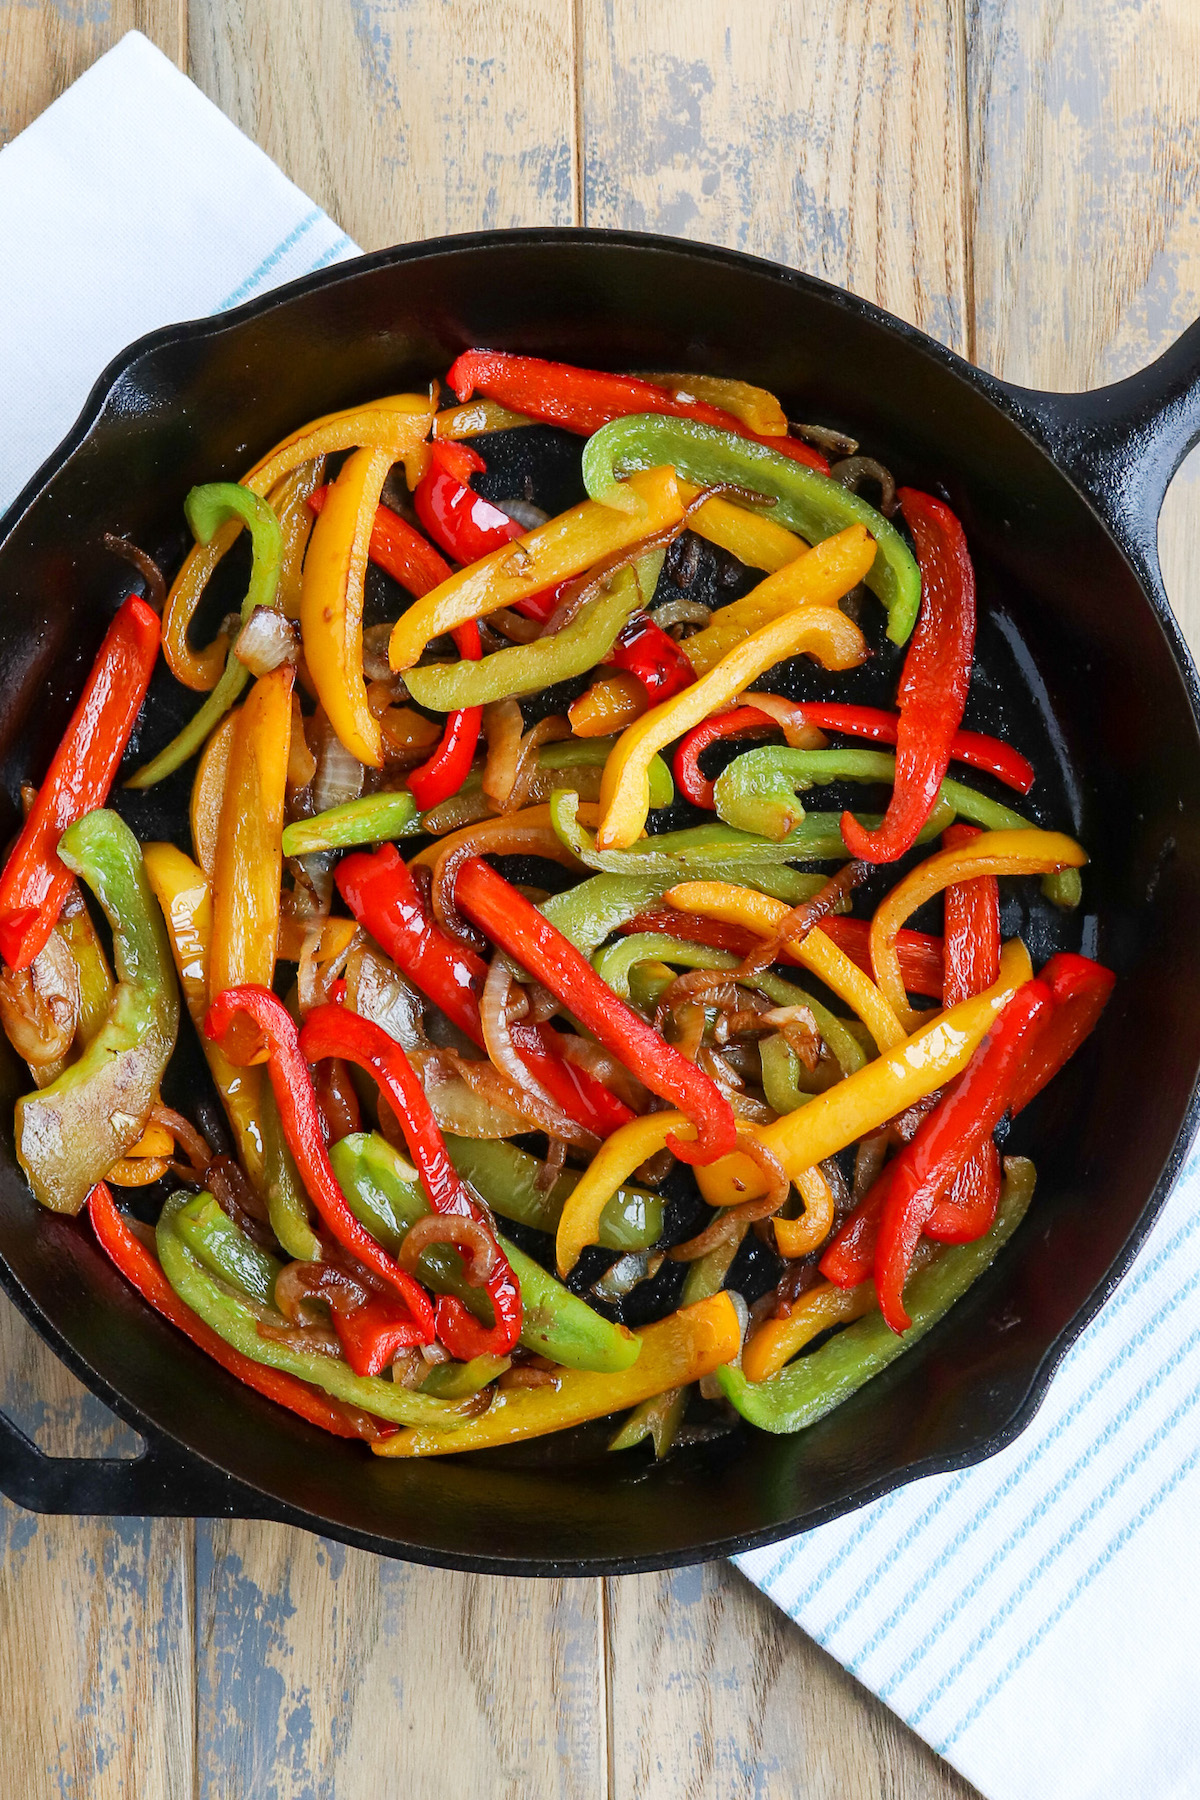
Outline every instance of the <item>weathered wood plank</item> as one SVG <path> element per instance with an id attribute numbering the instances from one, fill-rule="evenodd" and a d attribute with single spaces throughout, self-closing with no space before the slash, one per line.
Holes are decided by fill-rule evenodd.
<path id="1" fill-rule="evenodd" d="M 693 0 L 687 7 L 658 5 L 655 0 L 583 0 L 584 222 L 697 237 L 797 265 L 865 295 L 961 349 L 965 339 L 964 157 L 958 8 L 912 0 L 752 3 L 731 7 L 722 0 Z"/>
<path id="2" fill-rule="evenodd" d="M 603 1691 L 599 1656 L 598 1583 L 503 1581 L 446 1574 L 393 1563 L 278 1527 L 208 1524 L 197 1527 L 198 1790 L 230 1800 L 299 1800 L 315 1794 L 345 1800 L 400 1791 L 417 1796 L 459 1791 L 477 1800 L 591 1800 L 606 1789 Z"/>
<path id="3" fill-rule="evenodd" d="M 131 29 L 140 30 L 182 67 L 186 58 L 186 0 L 82 0 L 82 4 L 62 5 L 50 0 L 24 0 L 0 8 L 0 147 L 24 128 L 99 57 Z"/>
<path id="4" fill-rule="evenodd" d="M 514 0 L 501 9 L 485 0 L 451 0 L 419 8 L 396 0 L 342 7 L 311 0 L 257 0 L 235 7 L 222 0 L 191 0 L 189 29 L 191 72 L 202 88 L 364 247 L 490 227 L 573 222 L 575 185 L 571 0 Z"/>

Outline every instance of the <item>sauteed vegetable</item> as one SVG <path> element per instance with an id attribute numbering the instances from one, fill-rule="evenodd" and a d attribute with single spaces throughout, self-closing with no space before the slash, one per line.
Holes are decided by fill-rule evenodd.
<path id="1" fill-rule="evenodd" d="M 775 396 L 732 377 L 605 373 L 474 348 L 448 370 L 454 396 L 397 394 L 302 425 L 245 474 L 181 496 L 195 542 L 168 592 L 146 554 L 116 538 L 149 590 L 124 599 L 0 876 L 0 1021 L 35 1082 L 16 1108 L 17 1157 L 39 1202 L 89 1219 L 100 1245 L 142 1297 L 238 1379 L 318 1427 L 393 1457 L 500 1445 L 620 1413 L 609 1447 L 669 1449 L 743 1419 L 768 1432 L 800 1432 L 918 1340 L 991 1264 L 1032 1203 L 1034 1168 L 1002 1149 L 1008 1128 L 1092 1032 L 1115 983 L 1107 968 L 1062 948 L 1037 971 L 1013 921 L 1042 892 L 1065 922 L 1081 899 L 1085 850 L 1048 820 L 1022 747 L 963 725 L 975 671 L 976 589 L 967 533 L 941 497 L 902 485 L 852 443 L 832 469 L 824 453 L 838 434 L 790 423 Z M 144 712 L 126 788 L 180 796 L 173 841 L 138 842 L 117 773 Z M 160 643 L 172 679 L 204 697 L 173 737 L 146 698 Z M 514 448 L 557 469 L 558 508 L 545 512 L 535 477 L 503 486 Z M 180 1072 L 179 1030 L 199 1041 L 225 1120 Z M 239 557 L 238 610 L 201 646 Z M 888 659 L 897 658 L 894 709 L 877 703 Z"/>

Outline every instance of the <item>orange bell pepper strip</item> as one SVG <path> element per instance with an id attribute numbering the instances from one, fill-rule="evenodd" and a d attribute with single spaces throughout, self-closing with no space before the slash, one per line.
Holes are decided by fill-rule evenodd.
<path id="1" fill-rule="evenodd" d="M 790 958 L 815 974 L 863 1020 L 880 1050 L 891 1049 L 903 1041 L 907 1033 L 889 1002 L 868 975 L 818 926 L 810 930 L 799 942 L 787 944 Z M 681 883 L 663 896 L 668 904 L 686 912 L 725 923 L 748 927 L 761 938 L 774 936 L 790 909 L 783 903 L 756 890 L 729 882 L 701 882 Z"/>
<path id="2" fill-rule="evenodd" d="M 363 666 L 362 629 L 365 578 L 371 535 L 382 488 L 391 467 L 391 451 L 366 449 L 353 452 L 330 488 L 312 533 L 303 571 L 300 614 L 306 664 L 318 696 L 342 745 L 364 764 L 378 769 L 383 763 L 381 727 L 368 704 Z"/>
<path id="3" fill-rule="evenodd" d="M 743 1350 L 742 1371 L 748 1381 L 757 1383 L 768 1379 L 775 1374 L 808 1343 L 835 1324 L 850 1322 L 876 1310 L 878 1305 L 873 1281 L 869 1280 L 852 1289 L 844 1289 L 824 1281 L 809 1289 L 790 1305 L 782 1317 L 765 1319 L 752 1333 Z"/>
<path id="4" fill-rule="evenodd" d="M 869 944 L 871 960 L 879 987 L 908 1029 L 925 1016 L 909 1007 L 895 942 L 900 928 L 920 905 L 953 884 L 979 876 L 1044 874 L 1085 865 L 1088 857 L 1079 844 L 1064 834 L 1033 828 L 983 832 L 968 843 L 937 852 L 913 869 L 881 902 L 872 921 Z"/>
<path id="5" fill-rule="evenodd" d="M 393 670 L 402 671 L 413 666 L 432 639 L 583 572 L 605 558 L 681 521 L 683 507 L 673 469 L 659 468 L 636 473 L 630 480 L 646 509 L 634 517 L 622 516 L 596 502 L 586 501 L 482 557 L 415 602 L 396 622 L 390 641 L 389 658 Z"/>
<path id="6" fill-rule="evenodd" d="M 628 1369 L 610 1374 L 564 1368 L 557 1376 L 557 1385 L 532 1388 L 498 1388 L 486 1413 L 449 1432 L 415 1429 L 403 1430 L 372 1448 L 381 1455 L 410 1457 L 486 1448 L 539 1436 L 634 1406 L 655 1395 L 697 1381 L 737 1356 L 742 1331 L 731 1295 L 723 1291 L 676 1312 L 635 1334 L 640 1342 L 639 1355 Z"/>
<path id="7" fill-rule="evenodd" d="M 836 1205 L 832 1188 L 821 1169 L 815 1166 L 798 1174 L 796 1182 L 805 1204 L 804 1215 L 795 1219 L 786 1219 L 775 1215 L 773 1222 L 776 1246 L 780 1255 L 792 1259 L 807 1255 L 825 1242 L 834 1224 Z"/>
<path id="8" fill-rule="evenodd" d="M 429 453 L 425 440 L 434 414 L 427 395 L 402 394 L 332 413 L 306 423 L 273 447 L 240 480 L 262 499 L 299 465 L 333 452 L 365 447 L 392 451 L 392 461 L 404 461 L 409 487 L 415 486 L 427 465 Z M 203 650 L 194 650 L 188 641 L 188 629 L 208 580 L 243 528 L 236 520 L 220 528 L 208 545 L 195 545 L 189 552 L 169 592 L 163 619 L 163 652 L 174 676 L 192 690 L 207 691 L 215 685 L 225 667 L 228 643 L 223 633 Z"/>
<path id="9" fill-rule="evenodd" d="M 204 870 L 171 843 L 151 843 L 142 850 L 146 873 L 165 920 L 167 933 L 187 1010 L 198 1031 L 206 1060 L 232 1129 L 241 1161 L 255 1186 L 261 1183 L 263 1164 L 263 1140 L 260 1113 L 261 1070 L 234 1066 L 203 1032 L 203 1022 L 208 1010 L 208 967 L 212 933 L 212 898 L 210 881 Z"/>
<path id="10" fill-rule="evenodd" d="M 792 1179 L 885 1123 L 962 1072 L 999 1013 L 1019 987 L 1032 978 L 1031 960 L 1022 942 L 1015 938 L 1003 947 L 999 981 L 983 993 L 936 1015 L 910 1037 L 781 1119 L 757 1129 L 760 1141 L 780 1160 Z M 763 1176 L 751 1160 L 737 1153 L 695 1171 L 702 1194 L 711 1205 L 731 1205 L 764 1192 Z"/>
<path id="11" fill-rule="evenodd" d="M 199 759 L 189 801 L 189 819 L 194 855 L 205 875 L 211 879 L 215 865 L 222 806 L 231 752 L 241 709 L 228 713 L 210 737 Z"/>
<path id="12" fill-rule="evenodd" d="M 645 687 L 635 676 L 623 670 L 600 675 L 568 710 L 568 719 L 574 735 L 580 738 L 608 736 L 634 722 L 649 710 L 650 702 Z"/>
<path id="13" fill-rule="evenodd" d="M 863 527 L 855 525 L 826 541 L 763 583 L 790 595 L 788 611 L 736 643 L 697 682 L 655 707 L 622 733 L 606 762 L 601 787 L 602 820 L 597 841 L 600 850 L 628 848 L 643 831 L 649 811 L 649 768 L 653 757 L 716 710 L 726 706 L 755 679 L 783 659 L 808 651 L 826 667 L 841 670 L 857 666 L 869 654 L 860 630 L 835 606 L 811 603 L 827 591 L 848 592 L 872 564 L 876 548 Z"/>
<path id="14" fill-rule="evenodd" d="M 279 931 L 283 817 L 292 714 L 291 699 L 294 669 L 287 664 L 256 680 L 240 713 L 229 762 L 213 878 L 213 926 L 208 975 L 209 996 L 214 999 L 227 988 L 255 984 L 269 988 L 273 979 Z"/>

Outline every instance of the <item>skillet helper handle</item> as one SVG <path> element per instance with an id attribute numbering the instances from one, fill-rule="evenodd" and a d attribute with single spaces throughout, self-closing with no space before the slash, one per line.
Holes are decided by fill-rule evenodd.
<path id="1" fill-rule="evenodd" d="M 1164 598 L 1157 543 L 1159 513 L 1171 480 L 1186 455 L 1200 440 L 1200 319 L 1152 364 L 1124 380 L 1081 394 L 1057 394 L 1003 384 L 1024 422 L 1094 506 L 1152 592 Z"/>
<path id="2" fill-rule="evenodd" d="M 0 1490 L 9 1500 L 32 1512 L 63 1515 L 254 1518 L 276 1517 L 279 1513 L 251 1490 L 172 1445 L 146 1438 L 142 1454 L 127 1458 L 58 1457 L 46 1455 L 19 1427 L 0 1413 Z"/>

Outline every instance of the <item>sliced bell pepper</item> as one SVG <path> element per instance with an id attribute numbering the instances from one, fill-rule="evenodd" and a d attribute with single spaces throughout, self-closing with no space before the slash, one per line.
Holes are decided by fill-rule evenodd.
<path id="1" fill-rule="evenodd" d="M 761 1140 L 791 1174 L 811 1167 L 878 1128 L 961 1073 L 976 1048 L 1016 989 L 1033 977 L 1027 950 L 1016 938 L 1003 947 L 999 982 L 981 995 L 935 1015 L 909 1038 L 790 1114 L 760 1129 Z M 721 1163 L 696 1171 L 701 1191 L 710 1204 L 731 1205 L 763 1193 L 763 1175 L 749 1159 L 735 1154 Z"/>
<path id="2" fill-rule="evenodd" d="M 682 372 L 674 374 L 644 373 L 643 379 L 680 397 L 693 399 L 721 409 L 732 415 L 756 436 L 785 436 L 789 433 L 786 415 L 777 397 L 769 391 L 738 379 Z"/>
<path id="3" fill-rule="evenodd" d="M 455 1214 L 472 1220 L 492 1233 L 489 1219 L 470 1197 L 449 1156 L 423 1088 L 402 1047 L 376 1023 L 331 1002 L 310 1012 L 300 1035 L 300 1051 L 311 1065 L 335 1056 L 365 1069 L 386 1093 L 432 1209 L 441 1215 Z M 519 1340 L 522 1316 L 521 1292 L 506 1258 L 497 1245 L 496 1262 L 484 1286 L 495 1316 L 491 1329 L 484 1329 L 454 1296 L 443 1296 L 437 1303 L 435 1321 L 436 1336 L 458 1360 L 466 1361 L 477 1355 L 505 1355 Z"/>
<path id="4" fill-rule="evenodd" d="M 528 426 L 534 422 L 527 416 L 513 411 L 489 400 L 481 399 L 466 404 L 445 409 L 435 416 L 432 431 L 433 439 L 457 440 Z"/>
<path id="5" fill-rule="evenodd" d="M 313 505 L 315 494 L 324 492 L 324 458 L 316 458 L 293 469 L 272 488 L 266 497 L 278 521 L 282 537 L 282 544 L 277 591 L 277 604 L 284 615 L 297 622 L 299 618 L 303 564 L 317 506 Z"/>
<path id="6" fill-rule="evenodd" d="M 639 613 L 617 635 L 608 658 L 614 667 L 633 675 L 644 689 L 650 701 L 657 704 L 691 685 L 695 678 L 695 672 L 682 646 L 649 616 Z"/>
<path id="7" fill-rule="evenodd" d="M 376 510 L 368 547 L 369 560 L 378 566 L 415 598 L 433 589 L 452 574 L 450 566 L 426 538 L 392 509 L 381 503 Z M 321 512 L 330 490 L 326 485 L 316 488 L 307 503 L 314 513 Z"/>
<path id="8" fill-rule="evenodd" d="M 639 1341 L 624 1327 L 606 1319 L 498 1232 L 497 1241 L 519 1284 L 521 1296 L 521 1345 L 566 1367 L 614 1372 L 627 1368 L 639 1355 Z M 345 1138 L 331 1150 L 331 1161 L 355 1214 L 386 1247 L 398 1252 L 410 1226 L 430 1210 L 425 1195 L 406 1164 L 377 1133 Z M 458 1251 L 447 1245 L 429 1245 L 417 1260 L 416 1270 L 423 1282 L 436 1292 L 451 1296 L 482 1316 L 490 1308 L 486 1290 L 467 1285 Z"/>
<path id="9" fill-rule="evenodd" d="M 353 1438 L 365 1435 L 360 1425 L 335 1401 L 288 1374 L 241 1355 L 203 1321 L 175 1292 L 155 1257 L 130 1228 L 114 1202 L 108 1187 L 101 1181 L 93 1189 L 88 1202 L 89 1218 L 98 1240 L 116 1268 L 155 1310 L 179 1329 L 206 1354 L 248 1386 L 309 1422 L 339 1437 Z"/>
<path id="10" fill-rule="evenodd" d="M 876 984 L 817 925 L 797 943 L 790 944 L 795 960 L 818 977 L 863 1020 L 880 1050 L 888 1050 L 905 1041 L 905 1030 Z M 761 938 L 775 936 L 790 910 L 779 901 L 746 887 L 720 882 L 693 882 L 681 884 L 664 895 L 667 903 L 683 911 L 750 928 Z"/>
<path id="11" fill-rule="evenodd" d="M 521 528 L 508 515 L 469 488 L 470 474 L 484 470 L 484 460 L 466 444 L 449 441 L 435 441 L 431 447 L 431 467 L 414 492 L 414 506 L 423 528 L 445 553 L 461 564 L 471 564 L 521 534 Z"/>
<path id="12" fill-rule="evenodd" d="M 756 440 L 760 434 L 750 429 L 739 416 L 685 393 L 677 393 L 641 378 L 580 368 L 568 364 L 474 349 L 460 354 L 447 374 L 447 381 L 462 403 L 478 392 L 532 418 L 585 435 L 592 434 L 611 421 L 632 414 L 662 414 L 693 421 Z M 775 432 L 769 439 L 782 453 L 811 468 L 828 471 L 826 459 L 810 445 Z"/>
<path id="13" fill-rule="evenodd" d="M 686 735 L 675 752 L 674 774 L 681 790 L 693 804 L 714 809 L 714 783 L 703 776 L 698 765 L 702 752 L 715 742 L 778 725 L 774 717 L 748 704 L 708 718 Z M 992 774 L 1021 793 L 1027 793 L 1035 780 L 1031 763 L 1003 741 L 983 734 L 959 730 L 953 737 L 950 758 Z M 899 715 L 871 707 L 802 702 L 796 704 L 797 721 L 825 730 L 895 744 Z"/>
<path id="14" fill-rule="evenodd" d="M 826 1282 L 810 1288 L 788 1306 L 783 1315 L 764 1319 L 747 1339 L 742 1358 L 742 1372 L 747 1382 L 758 1384 L 776 1374 L 802 1348 L 823 1332 L 838 1324 L 848 1323 L 878 1309 L 873 1283 L 869 1280 L 850 1290 Z M 784 1221 L 775 1219 L 776 1233 Z"/>
<path id="15" fill-rule="evenodd" d="M 621 671 L 601 674 L 582 696 L 568 708 L 568 719 L 576 736 L 582 738 L 606 736 L 627 726 L 648 710 L 650 703 L 645 687 L 634 675 Z"/>
<path id="16" fill-rule="evenodd" d="M 873 561 L 864 578 L 888 611 L 888 637 L 897 644 L 906 642 L 917 619 L 921 588 L 919 568 L 900 533 L 873 506 L 828 476 L 779 453 L 780 445 L 750 441 L 693 421 L 641 415 L 613 421 L 589 439 L 583 454 L 583 479 L 590 497 L 621 511 L 636 514 L 640 497 L 630 478 L 617 480 L 617 468 L 627 471 L 670 463 L 682 478 L 706 486 L 731 483 L 774 500 L 771 518 L 814 544 L 854 525 L 864 526 L 874 543 Z"/>
<path id="17" fill-rule="evenodd" d="M 411 770 L 407 778 L 408 787 L 418 807 L 427 812 L 460 790 L 470 771 L 478 744 L 483 718 L 483 704 L 475 703 L 450 710 L 439 746 L 428 760 Z M 481 662 L 482 650 L 478 624 L 471 622 L 454 629 L 453 638 L 465 661 L 460 667 L 470 667 Z"/>
<path id="18" fill-rule="evenodd" d="M 241 709 L 236 709 L 224 718 L 209 739 L 198 762 L 189 800 L 189 822 L 195 859 L 210 881 L 214 870 L 220 833 L 221 813 L 231 753 Z"/>
<path id="19" fill-rule="evenodd" d="M 594 566 L 597 562 L 681 521 L 684 512 L 673 470 L 661 467 L 634 478 L 646 510 L 636 518 L 615 516 L 611 510 L 587 501 L 491 552 L 417 601 L 398 619 L 388 646 L 392 668 L 402 672 L 414 666 L 432 638 L 451 632 L 454 627 L 520 601 Z"/>
<path id="20" fill-rule="evenodd" d="M 147 879 L 164 917 L 171 950 L 187 1010 L 197 1030 L 213 1080 L 232 1127 L 240 1161 L 255 1186 L 263 1178 L 263 1131 L 260 1113 L 261 1075 L 259 1069 L 234 1066 L 202 1032 L 208 1005 L 208 966 L 212 929 L 211 887 L 202 869 L 173 844 L 151 843 L 142 848 Z"/>
<path id="21" fill-rule="evenodd" d="M 726 1365 L 716 1375 L 723 1394 L 744 1418 L 767 1432 L 786 1434 L 799 1432 L 825 1416 L 922 1338 L 989 1267 L 1021 1223 L 1033 1198 L 1036 1171 L 1027 1159 L 1006 1158 L 1004 1188 L 996 1222 L 984 1238 L 936 1254 L 911 1280 L 907 1297 L 912 1320 L 909 1330 L 897 1337 L 878 1312 L 867 1315 L 816 1350 L 767 1379 L 752 1383 L 742 1369 Z"/>
<path id="22" fill-rule="evenodd" d="M 907 488 L 899 490 L 900 507 L 916 541 L 922 592 L 920 616 L 905 661 L 897 694 L 899 710 L 895 786 L 882 827 L 867 833 L 849 813 L 843 820 L 843 832 L 852 855 L 872 863 L 896 861 L 911 848 L 936 798 L 952 754 L 953 739 L 960 726 L 969 687 L 974 654 L 976 607 L 974 571 L 962 526 L 948 507 L 932 496 Z"/>
<path id="23" fill-rule="evenodd" d="M 791 611 L 747 637 L 682 694 L 661 704 L 623 732 L 607 764 L 602 789 L 603 816 L 597 842 L 599 849 L 626 848 L 636 840 L 645 824 L 649 799 L 646 771 L 650 758 L 740 692 L 748 683 L 783 659 L 802 653 L 813 654 L 826 668 L 845 669 L 857 666 L 868 654 L 859 628 L 835 607 L 811 604 L 815 590 L 831 586 L 848 592 L 868 564 L 873 549 L 865 533 L 855 528 L 823 544 L 769 580 L 786 584 L 793 600 Z"/>
<path id="24" fill-rule="evenodd" d="M 17 1156 L 37 1199 L 51 1210 L 77 1214 L 96 1182 L 139 1140 L 158 1094 L 177 1035 L 179 1000 L 163 921 L 149 887 L 137 839 L 115 813 L 97 809 L 69 826 L 58 843 L 58 854 L 66 868 L 90 887 L 111 926 L 118 983 L 104 1024 L 79 1058 L 48 1086 L 17 1100 L 15 1126 Z"/>
<path id="25" fill-rule="evenodd" d="M 302 464 L 331 453 L 367 446 L 390 452 L 391 461 L 404 461 L 411 486 L 424 470 L 430 453 L 424 442 L 433 416 L 428 396 L 396 395 L 324 416 L 297 429 L 259 460 L 240 482 L 253 493 L 264 499 L 280 480 Z M 163 623 L 163 651 L 171 672 L 187 687 L 203 692 L 215 686 L 225 665 L 228 643 L 222 634 L 202 651 L 194 651 L 188 641 L 188 630 L 208 580 L 241 531 L 240 521 L 232 520 L 220 528 L 209 544 L 192 546 L 168 594 Z"/>
<path id="26" fill-rule="evenodd" d="M 246 623 L 257 608 L 270 608 L 276 604 L 282 553 L 282 532 L 271 505 L 237 483 L 216 483 L 191 489 L 185 502 L 185 512 L 197 543 L 209 544 L 221 528 L 236 520 L 250 528 L 253 547 L 252 571 L 241 609 L 242 623 Z M 239 697 L 251 675 L 231 645 L 221 677 L 191 720 L 151 761 L 140 768 L 125 784 L 134 789 L 145 789 L 166 778 L 197 752 Z"/>
<path id="27" fill-rule="evenodd" d="M 918 907 L 951 884 L 983 875 L 1030 875 L 1081 867 L 1088 859 L 1079 844 L 1063 834 L 1026 827 L 1021 829 L 985 831 L 968 843 L 936 853 L 913 869 L 878 905 L 870 930 L 870 955 L 879 986 L 902 1021 L 912 1024 L 919 1016 L 908 1006 L 894 941 L 899 928 Z"/>
<path id="28" fill-rule="evenodd" d="M 89 677 L 0 877 L 0 954 L 11 969 L 26 969 L 49 939 L 73 879 L 56 853 L 63 830 L 105 801 L 146 693 L 159 647 L 160 628 L 156 613 L 136 595 L 124 600 L 105 636 Z"/>
<path id="29" fill-rule="evenodd" d="M 585 1247 L 599 1241 L 602 1217 L 634 1171 L 669 1145 L 673 1147 L 678 1132 L 693 1140 L 696 1134 L 692 1121 L 679 1111 L 663 1111 L 632 1119 L 607 1139 L 565 1200 L 556 1233 L 556 1265 L 561 1278 L 569 1275 Z"/>
<path id="30" fill-rule="evenodd" d="M 715 495 L 689 513 L 688 526 L 693 532 L 728 552 L 748 567 L 773 573 L 806 552 L 811 546 L 801 537 L 763 513 Z M 693 483 L 679 480 L 679 492 L 686 505 L 699 497 L 702 490 Z"/>
<path id="31" fill-rule="evenodd" d="M 679 1106 L 697 1126 L 697 1143 L 667 1145 L 682 1161 L 710 1161 L 732 1149 L 737 1135 L 732 1108 L 709 1077 L 680 1054 L 608 989 L 577 949 L 505 879 L 480 859 L 472 856 L 459 869 L 455 891 L 457 903 L 489 937 L 554 994 L 595 1038 L 657 1095 Z"/>
<path id="32" fill-rule="evenodd" d="M 362 631 L 365 575 L 371 536 L 381 491 L 394 459 L 388 450 L 362 449 L 348 457 L 328 494 L 313 531 L 305 561 L 301 594 L 301 624 L 306 664 L 319 699 L 342 745 L 366 765 L 379 768 L 383 761 L 381 727 L 368 706 L 363 668 Z"/>
<path id="33" fill-rule="evenodd" d="M 495 1213 L 528 1227 L 554 1235 L 566 1200 L 580 1179 L 579 1171 L 564 1169 L 548 1188 L 541 1178 L 543 1166 L 536 1158 L 503 1140 L 475 1140 L 445 1135 L 446 1147 L 458 1171 Z M 601 1214 L 596 1242 L 603 1248 L 624 1253 L 653 1247 L 662 1236 L 663 1202 L 661 1195 L 626 1183 L 621 1185 Z"/>
<path id="34" fill-rule="evenodd" d="M 284 665 L 257 680 L 240 712 L 230 753 L 212 883 L 213 920 L 208 973 L 210 997 L 247 983 L 271 987 L 279 933 L 283 819 L 292 716 L 293 667 Z"/>
<path id="35" fill-rule="evenodd" d="M 732 1360 L 739 1348 L 741 1333 L 739 1318 L 731 1296 L 723 1292 L 682 1309 L 636 1333 L 641 1350 L 628 1370 L 608 1374 L 567 1370 L 556 1387 L 498 1389 L 487 1413 L 449 1435 L 420 1429 L 400 1433 L 373 1448 L 377 1453 L 407 1457 L 436 1454 L 448 1448 L 479 1449 L 537 1436 L 629 1408 L 654 1395 L 696 1381 Z"/>
<path id="36" fill-rule="evenodd" d="M 1056 1005 L 1042 1033 L 1035 1039 L 1028 1057 L 1015 1076 L 1010 1100 L 1014 1114 L 1019 1113 L 1049 1082 L 1093 1030 L 1111 994 L 1116 978 L 1112 971 L 1086 957 L 1071 953 L 1058 953 L 1044 966 L 1039 978 L 1050 990 Z"/>
<path id="37" fill-rule="evenodd" d="M 379 791 L 342 803 L 310 818 L 297 820 L 283 829 L 282 848 L 285 857 L 298 857 L 318 852 L 395 839 L 421 829 L 417 823 L 417 803 L 409 789 Z"/>

